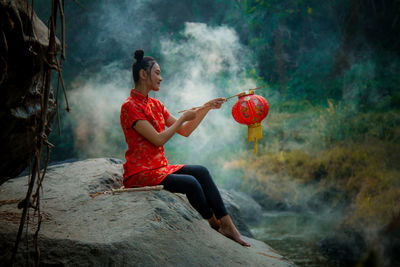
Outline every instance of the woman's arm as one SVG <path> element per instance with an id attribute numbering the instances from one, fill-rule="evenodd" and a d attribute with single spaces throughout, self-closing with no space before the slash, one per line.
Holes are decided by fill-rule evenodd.
<path id="1" fill-rule="evenodd" d="M 163 146 L 174 134 L 182 125 L 186 121 L 190 121 L 196 118 L 196 112 L 192 110 L 187 111 L 177 120 L 167 129 L 160 133 L 158 133 L 152 125 L 146 120 L 138 120 L 133 127 L 135 130 L 143 136 L 155 146 Z"/>
<path id="2" fill-rule="evenodd" d="M 184 124 L 179 128 L 177 132 L 181 135 L 187 137 L 195 130 L 207 114 L 209 110 L 214 109 L 218 109 L 221 107 L 222 103 L 226 102 L 226 98 L 218 98 L 210 101 L 206 103 L 201 107 L 196 109 L 191 109 L 196 112 L 196 118 Z M 169 127 L 174 124 L 177 120 L 173 115 L 170 115 L 167 120 L 166 123 L 167 127 Z"/>

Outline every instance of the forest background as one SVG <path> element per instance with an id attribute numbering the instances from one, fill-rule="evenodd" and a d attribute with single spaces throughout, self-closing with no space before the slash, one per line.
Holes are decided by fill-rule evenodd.
<path id="1" fill-rule="evenodd" d="M 391 221 L 400 211 L 399 168 L 400 114 L 400 0 L 336 0 L 318 1 L 314 0 L 194 1 L 116 1 L 83 0 L 65 2 L 67 38 L 67 59 L 62 67 L 71 107 L 70 113 L 61 110 L 60 136 L 55 120 L 50 140 L 56 146 L 51 153 L 51 162 L 92 157 L 112 157 L 124 159 L 126 145 L 119 121 L 120 107 L 132 88 L 131 68 L 134 50 L 140 48 L 159 62 L 164 80 L 159 93 L 150 95 L 161 100 L 175 117 L 179 115 L 177 111 L 199 105 L 215 97 L 226 97 L 257 86 L 264 88 L 256 91 L 270 102 L 270 113 L 263 123 L 263 139 L 259 143 L 258 156 L 252 155 L 252 144 L 247 144 L 247 128 L 234 122 L 230 114 L 233 101 L 225 103 L 221 110 L 213 110 L 195 133 L 187 139 L 176 136 L 166 145 L 167 157 L 171 163 L 201 164 L 207 166 L 220 186 L 247 191 L 263 204 L 272 200 L 292 206 L 329 210 L 336 214 L 340 211 L 338 224 L 364 229 L 366 233 L 375 232 Z M 50 13 L 48 2 L 34 1 L 34 9 L 45 23 Z"/>

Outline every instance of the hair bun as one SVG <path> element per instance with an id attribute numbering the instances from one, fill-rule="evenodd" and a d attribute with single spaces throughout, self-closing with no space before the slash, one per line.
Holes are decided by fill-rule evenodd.
<path id="1" fill-rule="evenodd" d="M 138 62 L 139 62 L 143 59 L 144 55 L 144 51 L 140 49 L 138 51 L 137 49 L 134 53 L 134 57 L 137 61 Z"/>

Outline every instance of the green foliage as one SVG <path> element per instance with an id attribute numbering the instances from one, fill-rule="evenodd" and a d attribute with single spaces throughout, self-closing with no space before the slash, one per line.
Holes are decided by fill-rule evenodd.
<path id="1" fill-rule="evenodd" d="M 330 145 L 340 141 L 345 141 L 362 142 L 372 138 L 392 143 L 400 142 L 400 126 L 400 114 L 395 111 L 382 112 L 380 111 L 372 111 L 361 113 L 358 112 L 352 107 L 347 106 L 340 102 L 335 105 L 332 100 L 328 100 L 328 107 L 319 111 L 318 115 L 318 119 L 314 121 L 314 125 L 318 130 L 318 134 L 326 145 Z"/>

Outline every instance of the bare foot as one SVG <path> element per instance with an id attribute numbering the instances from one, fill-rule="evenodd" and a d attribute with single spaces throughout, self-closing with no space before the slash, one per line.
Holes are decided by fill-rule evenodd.
<path id="1" fill-rule="evenodd" d="M 243 246 L 250 247 L 251 245 L 242 239 L 241 236 L 239 232 L 233 223 L 229 215 L 226 215 L 220 219 L 221 225 L 221 226 L 218 230 L 220 233 L 229 238 L 242 245 Z"/>
<path id="2" fill-rule="evenodd" d="M 209 219 L 208 220 L 209 224 L 211 227 L 217 231 L 218 231 L 221 225 L 220 224 L 219 220 L 216 219 L 215 215 L 214 215 Z"/>

